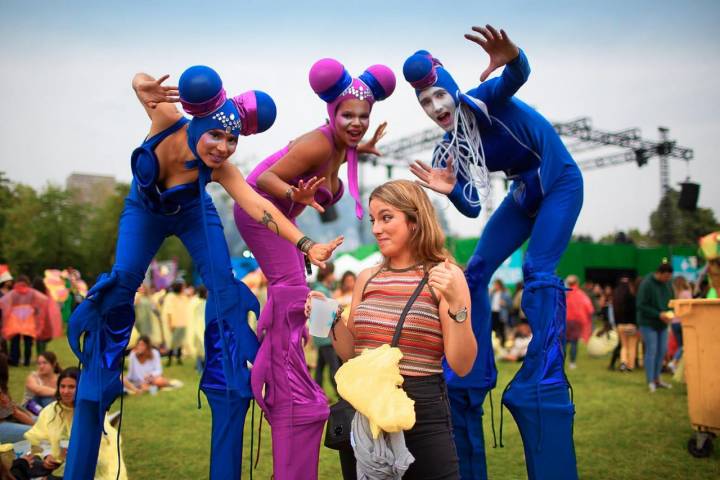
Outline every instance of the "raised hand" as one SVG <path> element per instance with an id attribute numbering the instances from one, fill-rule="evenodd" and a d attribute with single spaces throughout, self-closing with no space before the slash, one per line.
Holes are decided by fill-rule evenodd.
<path id="1" fill-rule="evenodd" d="M 179 102 L 179 91 L 177 86 L 165 86 L 161 84 L 170 77 L 168 75 L 164 75 L 156 80 L 146 80 L 138 83 L 136 89 L 137 94 L 141 101 L 149 108 L 154 109 L 160 103 L 166 102 L 171 103 Z"/>
<path id="2" fill-rule="evenodd" d="M 382 139 L 385 135 L 385 130 L 387 126 L 387 122 L 382 122 L 377 128 L 371 140 L 365 143 L 358 145 L 358 152 L 361 153 L 372 154 L 378 156 L 382 156 L 382 153 L 377 149 L 376 145 L 380 139 Z"/>
<path id="3" fill-rule="evenodd" d="M 322 268 L 325 268 L 325 261 L 330 258 L 334 250 L 342 244 L 344 240 L 344 236 L 340 236 L 335 239 L 327 243 L 315 243 L 308 251 L 307 256 L 310 262 Z"/>
<path id="4" fill-rule="evenodd" d="M 473 26 L 471 29 L 481 35 L 465 34 L 465 38 L 481 46 L 488 54 L 490 58 L 489 65 L 481 75 L 479 80 L 484 81 L 496 69 L 505 65 L 519 56 L 519 48 L 513 43 L 502 28 L 499 32 L 489 24 L 484 27 Z"/>
<path id="5" fill-rule="evenodd" d="M 452 268 L 447 257 L 444 262 L 433 267 L 429 272 L 428 284 L 434 289 L 439 292 L 449 305 L 455 305 L 461 297 L 460 284 L 459 280 L 457 276 L 463 274 L 458 270 Z"/>
<path id="6" fill-rule="evenodd" d="M 313 177 L 305 183 L 302 179 L 299 182 L 297 187 L 291 186 L 292 191 L 291 200 L 297 203 L 311 206 L 322 214 L 325 210 L 320 204 L 315 201 L 315 193 L 325 180 L 325 176 L 318 179 L 317 177 Z"/>
<path id="7" fill-rule="evenodd" d="M 418 178 L 417 183 L 424 187 L 446 195 L 452 192 L 456 182 L 456 178 L 452 164 L 452 158 L 448 158 L 446 167 L 441 169 L 433 168 L 421 161 L 417 160 L 410 166 L 410 171 Z"/>

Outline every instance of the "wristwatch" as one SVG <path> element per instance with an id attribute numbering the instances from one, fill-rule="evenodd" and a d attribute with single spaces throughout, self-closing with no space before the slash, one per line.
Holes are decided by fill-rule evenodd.
<path id="1" fill-rule="evenodd" d="M 462 323 L 466 321 L 467 317 L 468 309 L 464 306 L 454 314 L 448 308 L 448 314 L 454 321 L 458 323 Z"/>

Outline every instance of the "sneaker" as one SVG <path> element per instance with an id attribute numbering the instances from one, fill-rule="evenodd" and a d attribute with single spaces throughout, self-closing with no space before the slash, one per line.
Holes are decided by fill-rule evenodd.
<path id="1" fill-rule="evenodd" d="M 655 383 L 653 382 L 649 382 L 648 385 L 649 393 L 655 393 L 657 388 Z"/>
<path id="2" fill-rule="evenodd" d="M 619 371 L 624 372 L 628 371 L 628 368 L 626 364 L 625 363 L 621 363 L 620 368 L 619 366 Z"/>
<path id="3" fill-rule="evenodd" d="M 658 388 L 671 389 L 672 387 L 672 385 L 668 383 L 666 383 L 660 380 L 656 380 L 655 383 L 656 387 Z"/>
<path id="4" fill-rule="evenodd" d="M 576 363 L 572 362 L 570 362 L 569 365 L 569 369 L 572 370 L 576 369 L 577 367 Z"/>

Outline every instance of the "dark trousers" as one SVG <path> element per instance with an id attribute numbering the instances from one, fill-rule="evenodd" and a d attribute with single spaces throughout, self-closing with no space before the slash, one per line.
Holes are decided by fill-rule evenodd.
<path id="1" fill-rule="evenodd" d="M 9 363 L 15 366 L 19 365 L 20 353 L 20 340 L 22 336 L 24 343 L 24 366 L 29 366 L 32 355 L 33 336 L 17 335 L 10 339 L 10 348 Z"/>
<path id="2" fill-rule="evenodd" d="M 578 340 L 576 339 L 574 340 L 567 340 L 565 348 L 565 358 L 568 358 L 568 348 L 569 350 L 569 359 L 571 363 L 575 363 L 577 356 L 578 344 Z"/>
<path id="3" fill-rule="evenodd" d="M 47 480 L 62 480 L 62 477 L 56 477 L 51 474 L 49 476 L 50 471 L 44 467 L 40 458 L 36 456 L 30 462 L 24 458 L 19 458 L 14 460 L 10 469 L 10 472 L 15 480 L 29 480 L 37 478 L 47 478 Z"/>
<path id="4" fill-rule="evenodd" d="M 504 347 L 506 342 L 505 325 L 501 319 L 500 312 L 491 312 L 492 330 L 495 332 L 496 336 L 500 342 L 501 347 Z"/>
<path id="5" fill-rule="evenodd" d="M 460 480 L 458 458 L 452 434 L 452 424 L 447 389 L 442 374 L 418 377 L 404 376 L 403 388 L 409 397 L 415 401 L 416 422 L 413 428 L 404 432 L 407 448 L 415 459 L 403 477 L 403 480 Z M 344 480 L 356 479 L 356 476 L 345 476 L 346 472 L 355 472 L 355 458 L 347 453 L 340 451 L 341 466 Z"/>
<path id="6" fill-rule="evenodd" d="M 317 364 L 314 377 L 317 384 L 322 387 L 323 383 L 323 375 L 326 365 L 328 368 L 331 382 L 337 394 L 337 385 L 334 377 L 339 367 L 340 363 L 339 359 L 332 345 L 327 346 L 322 346 L 318 348 L 318 355 Z"/>

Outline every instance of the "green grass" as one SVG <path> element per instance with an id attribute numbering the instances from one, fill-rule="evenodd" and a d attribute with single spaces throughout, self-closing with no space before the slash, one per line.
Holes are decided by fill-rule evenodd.
<path id="1" fill-rule="evenodd" d="M 720 478 L 720 441 L 716 442 L 716 450 L 709 459 L 695 459 L 687 453 L 686 444 L 692 433 L 688 417 L 686 386 L 675 384 L 672 390 L 662 390 L 652 395 L 647 392 L 643 371 L 625 374 L 606 371 L 607 359 L 591 359 L 581 350 L 577 370 L 568 372 L 575 391 L 576 419 L 574 434 L 580 479 L 647 479 L 680 480 Z M 203 409 L 197 410 L 197 375 L 189 361 L 183 366 L 172 366 L 165 371 L 168 377 L 182 379 L 186 386 L 178 390 L 161 392 L 156 396 L 126 397 L 122 433 L 125 459 L 130 479 L 207 479 L 210 435 L 210 411 L 203 396 Z M 511 416 L 505 411 L 504 448 L 493 448 L 489 419 L 490 407 L 486 401 L 485 430 L 489 479 L 526 479 L 523 450 L 518 431 Z M 254 478 L 270 479 L 272 471 L 270 432 L 264 421 L 260 459 Z M 337 453 L 322 447 L 320 458 L 320 479 L 341 479 Z M 497 388 L 494 393 L 496 428 L 499 421 L 499 394 L 518 368 L 518 364 L 501 364 Z M 11 392 L 14 399 L 21 399 L 24 379 L 30 368 L 13 368 L 11 372 Z M 50 343 L 49 348 L 58 354 L 64 366 L 77 364 L 64 339 Z M 243 466 L 243 478 L 249 478 L 250 432 L 250 412 L 246 424 Z M 256 430 L 260 412 L 256 407 Z"/>

